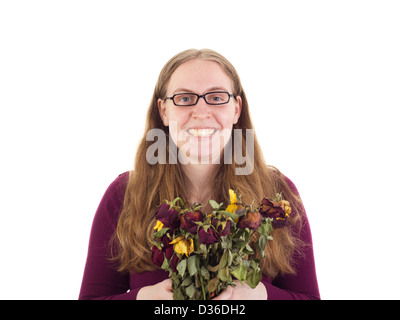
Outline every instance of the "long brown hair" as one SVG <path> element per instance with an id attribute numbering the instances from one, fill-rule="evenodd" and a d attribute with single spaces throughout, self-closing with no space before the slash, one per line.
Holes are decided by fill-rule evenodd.
<path id="1" fill-rule="evenodd" d="M 130 172 L 124 199 L 123 206 L 117 226 L 115 237 L 118 250 L 115 257 L 119 262 L 119 271 L 142 272 L 156 269 L 151 260 L 151 249 L 150 238 L 155 224 L 154 213 L 157 206 L 165 199 L 171 200 L 178 196 L 186 198 L 185 177 L 180 164 L 149 164 L 146 158 L 146 151 L 153 141 L 146 141 L 146 133 L 150 130 L 155 128 L 162 129 L 167 137 L 166 142 L 167 159 L 169 159 L 169 129 L 163 123 L 158 111 L 157 100 L 165 98 L 168 82 L 174 71 L 183 63 L 193 59 L 211 60 L 217 62 L 233 82 L 233 93 L 235 97 L 240 96 L 242 100 L 241 116 L 232 129 L 242 129 L 242 150 L 232 150 L 233 153 L 238 152 L 246 153 L 246 129 L 254 129 L 250 117 L 247 99 L 239 77 L 233 65 L 225 58 L 217 52 L 207 49 L 200 50 L 190 49 L 176 55 L 168 61 L 161 71 L 157 82 L 147 115 L 144 135 L 139 144 L 135 160 L 134 170 Z M 285 199 L 290 201 L 293 208 L 292 223 L 298 223 L 301 203 L 299 199 L 291 190 L 287 184 L 283 175 L 275 168 L 266 165 L 259 144 L 254 136 L 254 169 L 252 173 L 247 175 L 235 175 L 235 169 L 239 166 L 233 160 L 231 164 L 220 164 L 215 178 L 211 181 L 213 190 L 213 199 L 225 203 L 229 203 L 229 188 L 236 188 L 242 195 L 243 203 L 250 203 L 254 200 L 259 201 L 264 197 L 274 197 L 276 193 L 282 193 Z M 292 258 L 294 252 L 298 246 L 298 236 L 292 232 L 292 228 L 275 229 L 273 236 L 274 240 L 269 242 L 265 259 L 262 263 L 263 272 L 270 277 L 274 277 L 278 274 L 293 273 Z"/>

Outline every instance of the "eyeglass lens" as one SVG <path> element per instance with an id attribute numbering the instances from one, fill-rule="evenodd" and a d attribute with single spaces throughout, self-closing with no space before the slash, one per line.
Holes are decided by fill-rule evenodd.
<path id="1" fill-rule="evenodd" d="M 215 105 L 224 104 L 229 102 L 230 97 L 229 93 L 225 92 L 211 92 L 204 95 L 204 98 L 207 104 Z M 176 94 L 173 96 L 173 100 L 176 105 L 181 106 L 188 106 L 195 105 L 198 101 L 200 97 L 199 95 L 188 93 L 184 93 L 180 94 Z"/>

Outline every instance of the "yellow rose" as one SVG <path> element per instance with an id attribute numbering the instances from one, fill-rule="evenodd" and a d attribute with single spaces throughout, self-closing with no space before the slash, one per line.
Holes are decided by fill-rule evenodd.
<path id="1" fill-rule="evenodd" d="M 169 243 L 174 245 L 174 250 L 175 252 L 180 254 L 184 254 L 188 257 L 193 251 L 194 253 L 194 246 L 193 239 L 188 240 L 182 235 L 175 239 L 171 242 Z"/>
<path id="2" fill-rule="evenodd" d="M 281 200 L 281 202 L 280 200 L 281 206 L 285 213 L 285 217 L 288 217 L 290 215 L 291 211 L 291 207 L 289 202 L 285 200 Z"/>
<path id="3" fill-rule="evenodd" d="M 226 209 L 226 211 L 233 213 L 235 213 L 238 207 L 237 204 L 237 197 L 235 193 L 232 189 L 229 189 L 230 203 Z"/>
<path id="4" fill-rule="evenodd" d="M 157 222 L 154 228 L 152 229 L 159 231 L 163 228 L 164 225 L 163 224 L 161 221 L 157 220 Z"/>

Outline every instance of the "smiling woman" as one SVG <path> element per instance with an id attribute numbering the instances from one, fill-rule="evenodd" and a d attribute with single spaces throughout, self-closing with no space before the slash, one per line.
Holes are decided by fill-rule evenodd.
<path id="1" fill-rule="evenodd" d="M 188 227 L 190 221 L 177 217 L 177 212 L 160 204 L 166 199 L 182 198 L 188 203 L 206 203 L 210 199 L 215 199 L 219 202 L 230 203 L 229 210 L 238 210 L 236 201 L 229 190 L 234 188 L 241 193 L 243 203 L 252 203 L 255 199 L 272 198 L 278 193 L 291 204 L 290 225 L 273 231 L 273 241 L 267 244 L 260 265 L 263 274 L 261 282 L 254 288 L 236 281 L 234 287 L 230 286 L 214 299 L 319 299 L 319 292 L 315 271 L 311 235 L 307 217 L 297 190 L 293 183 L 275 168 L 265 164 L 250 117 L 248 103 L 237 72 L 229 61 L 215 51 L 191 49 L 177 54 L 162 69 L 148 110 L 145 133 L 137 150 L 134 170 L 119 176 L 108 188 L 98 208 L 92 227 L 87 260 L 80 295 L 80 299 L 172 299 L 173 295 L 168 273 L 158 267 L 161 261 L 176 259 L 177 254 L 190 256 L 197 245 L 184 238 L 165 240 L 152 256 L 151 239 L 154 229 L 161 231 L 163 227 L 155 218 L 156 207 L 160 206 L 163 225 L 170 223 Z M 156 152 L 153 139 L 158 136 L 157 146 L 163 145 L 165 153 L 163 162 L 149 161 L 149 150 Z M 247 168 L 246 163 L 251 163 L 252 170 L 237 170 Z M 202 208 L 208 212 L 207 204 Z M 242 160 L 232 162 L 232 158 Z M 210 225 L 211 232 L 216 227 Z"/>
<path id="2" fill-rule="evenodd" d="M 204 163 L 205 158 L 209 160 L 213 157 L 219 157 L 229 140 L 233 125 L 237 123 L 241 112 L 242 102 L 240 95 L 233 95 L 233 83 L 217 62 L 207 60 L 193 59 L 179 66 L 170 78 L 167 88 L 167 98 L 158 100 L 158 107 L 163 123 L 167 127 L 173 121 L 176 125 L 177 135 L 172 135 L 173 141 L 181 151 L 184 144 L 192 161 Z M 229 104 L 231 96 L 235 97 Z"/>

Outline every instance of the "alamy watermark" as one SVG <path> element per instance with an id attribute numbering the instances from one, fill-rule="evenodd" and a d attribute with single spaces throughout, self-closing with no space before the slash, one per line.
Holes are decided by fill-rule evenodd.
<path id="1" fill-rule="evenodd" d="M 210 164 L 219 164 L 221 160 L 225 164 L 232 164 L 233 162 L 240 166 L 235 168 L 235 175 L 248 175 L 252 173 L 254 168 L 254 129 L 245 129 L 246 138 L 245 153 L 243 156 L 242 134 L 244 129 L 237 129 L 231 130 L 225 129 L 216 131 L 209 139 L 205 139 L 206 143 L 201 143 L 202 139 L 190 139 L 186 131 L 182 130 L 178 133 L 176 123 L 170 123 L 169 133 L 168 137 L 162 129 L 152 129 L 147 132 L 146 137 L 146 141 L 155 141 L 148 148 L 146 152 L 146 159 L 149 164 L 177 164 L 178 162 L 182 164 Z M 201 154 L 205 154 L 208 156 L 198 156 L 199 149 Z M 167 151 L 167 137 L 168 139 L 168 154 Z M 176 145 L 180 145 L 179 149 Z"/>

